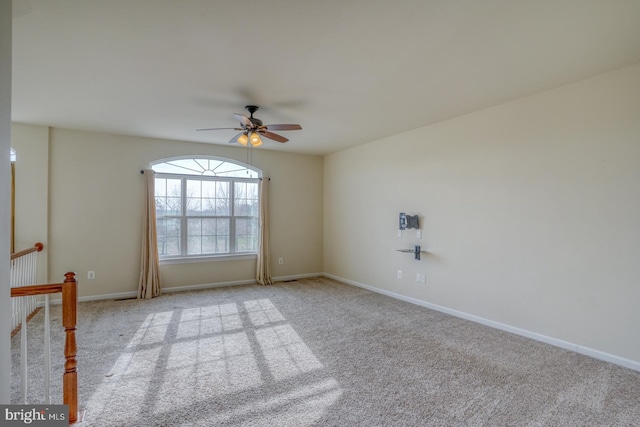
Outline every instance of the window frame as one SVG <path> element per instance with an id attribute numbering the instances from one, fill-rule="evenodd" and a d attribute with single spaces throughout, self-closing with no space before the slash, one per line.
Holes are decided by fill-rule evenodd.
<path id="1" fill-rule="evenodd" d="M 155 166 L 177 160 L 185 160 L 192 159 L 217 161 L 238 166 L 238 169 L 252 171 L 257 177 L 246 178 L 235 176 L 205 174 L 208 170 L 200 174 L 192 173 L 187 174 L 160 172 L 154 171 L 155 178 L 180 180 L 181 196 L 180 194 L 181 215 L 156 215 L 156 225 L 159 218 L 175 218 L 179 220 L 180 226 L 180 254 L 164 255 L 159 255 L 160 264 L 168 264 L 253 258 L 257 258 L 257 241 L 255 251 L 238 251 L 237 242 L 236 224 L 238 219 L 245 219 L 254 220 L 256 224 L 256 238 L 260 233 L 260 195 L 258 190 L 258 209 L 255 216 L 251 215 L 236 215 L 236 183 L 259 183 L 262 178 L 262 171 L 249 165 L 230 159 L 211 156 L 199 156 L 181 156 L 158 160 L 150 163 L 151 169 Z M 228 239 L 229 251 L 221 253 L 188 254 L 188 219 L 201 219 L 205 218 L 218 218 L 229 219 L 229 235 Z M 213 182 L 227 182 L 229 186 L 229 215 L 188 215 L 187 207 L 188 199 L 187 186 L 189 180 Z M 158 234 L 155 240 L 158 241 Z"/>

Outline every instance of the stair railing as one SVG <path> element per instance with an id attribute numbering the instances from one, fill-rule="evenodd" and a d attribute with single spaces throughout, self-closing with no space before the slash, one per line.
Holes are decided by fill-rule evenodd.
<path id="1" fill-rule="evenodd" d="M 22 398 L 26 404 L 27 388 L 27 344 L 26 327 L 28 307 L 30 299 L 34 301 L 33 305 L 35 310 L 35 301 L 39 295 L 43 295 L 45 299 L 45 311 L 44 330 L 45 334 L 44 351 L 44 379 L 45 403 L 50 403 L 50 334 L 49 311 L 49 294 L 62 292 L 62 325 L 65 331 L 65 343 L 64 347 L 65 365 L 63 377 L 63 403 L 69 405 L 69 424 L 75 423 L 78 419 L 77 350 L 77 346 L 75 333 L 77 322 L 77 281 L 73 272 L 67 272 L 63 283 L 45 284 L 34 285 L 35 281 L 35 272 L 31 278 L 31 284 L 25 285 L 29 273 L 18 273 L 16 287 L 12 281 L 11 287 L 12 307 L 16 306 L 20 312 L 21 322 L 21 364 Z M 16 260 L 42 250 L 42 243 L 39 249 L 30 249 L 13 254 L 11 260 L 13 270 Z M 31 261 L 24 261 L 25 265 L 29 265 L 35 270 Z M 21 265 L 18 269 L 24 268 Z"/>
<path id="2" fill-rule="evenodd" d="M 10 288 L 31 285 L 37 283 L 37 268 L 38 252 L 43 251 L 44 245 L 38 242 L 33 247 L 11 254 L 10 261 Z M 37 310 L 37 296 L 31 296 L 12 300 L 12 321 L 11 330 L 14 331 L 20 326 L 26 324 L 26 319 Z"/>

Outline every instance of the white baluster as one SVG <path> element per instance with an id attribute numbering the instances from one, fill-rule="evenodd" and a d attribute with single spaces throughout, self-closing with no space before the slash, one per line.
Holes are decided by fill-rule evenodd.
<path id="1" fill-rule="evenodd" d="M 26 320 L 27 316 L 27 311 L 25 305 L 25 298 L 20 297 L 21 303 L 22 316 L 21 337 L 21 357 L 22 391 L 23 403 L 27 405 L 27 337 L 27 324 Z"/>
<path id="2" fill-rule="evenodd" d="M 45 403 L 49 404 L 51 403 L 50 388 L 50 329 L 49 304 L 49 295 L 46 293 L 45 298 L 44 341 L 44 381 Z"/>
<path id="3" fill-rule="evenodd" d="M 26 296 L 22 297 L 12 298 L 12 330 L 20 326 L 21 330 L 20 337 L 21 342 L 20 348 L 21 354 L 20 367 L 21 371 L 22 399 L 23 403 L 27 404 L 27 383 L 28 369 L 27 362 L 28 354 L 27 350 L 28 346 L 27 335 L 27 319 L 30 314 L 34 312 L 37 306 L 37 296 Z M 14 287 L 27 286 L 36 284 L 37 276 L 37 252 L 33 252 L 10 261 L 10 287 Z M 45 394 L 46 403 L 50 403 L 50 335 L 48 294 L 45 299 L 46 303 L 45 312 L 46 321 L 45 328 Z"/>

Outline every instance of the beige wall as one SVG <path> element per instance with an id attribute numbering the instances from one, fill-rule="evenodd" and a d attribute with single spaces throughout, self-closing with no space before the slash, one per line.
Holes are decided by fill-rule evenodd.
<path id="1" fill-rule="evenodd" d="M 640 362 L 640 342 L 638 338 L 640 285 L 640 64 L 510 103 L 329 155 L 325 159 L 324 188 L 325 226 L 325 273 L 350 281 L 455 310 L 634 361 Z M 423 238 L 418 240 L 414 230 L 407 230 L 401 239 L 397 237 L 398 212 L 421 215 Z M 416 244 L 433 251 L 419 262 L 395 250 Z M 416 274 L 426 274 L 426 284 L 415 283 Z M 398 269 L 403 270 L 403 280 L 395 276 Z"/>
<path id="2" fill-rule="evenodd" d="M 48 242 L 48 182 L 49 128 L 45 126 L 36 126 L 13 123 L 11 127 L 12 145 L 17 154 L 16 169 L 16 225 L 15 236 L 16 250 L 21 250 L 32 246 L 37 242 L 42 242 L 45 248 L 38 256 L 38 264 L 37 283 L 48 283 L 47 266 Z M 62 276 L 51 279 L 55 281 L 61 281 L 65 278 Z"/>
<path id="3" fill-rule="evenodd" d="M 2 244 L 0 248 L 0 259 L 8 260 L 10 256 L 10 202 L 10 167 L 9 156 L 11 144 L 10 128 L 11 118 L 11 56 L 12 36 L 12 0 L 0 0 L 0 202 L 0 240 Z M 10 347 L 11 310 L 9 281 L 10 275 L 8 262 L 2 262 L 0 268 L 0 403 L 10 403 L 11 360 Z"/>
<path id="4" fill-rule="evenodd" d="M 138 284 L 143 184 L 143 179 L 139 172 L 154 160 L 181 155 L 212 155 L 246 161 L 246 150 L 233 147 L 152 139 L 51 128 L 47 145 L 39 138 L 29 137 L 41 133 L 42 127 L 13 124 L 19 147 L 19 162 L 23 161 L 20 151 L 33 153 L 33 162 L 41 164 L 41 148 L 48 147 L 48 230 L 49 280 L 60 278 L 67 271 L 77 271 L 80 282 L 80 297 L 117 294 L 135 291 Z M 251 164 L 263 170 L 265 176 L 271 177 L 272 270 L 275 277 L 322 273 L 322 230 L 323 226 L 322 187 L 323 159 L 318 156 L 298 155 L 262 150 L 254 150 Z M 255 278 L 255 260 L 240 260 L 164 265 L 160 268 L 164 288 L 225 282 L 246 281 Z M 87 280 L 88 270 L 96 271 L 96 280 Z M 277 264 L 277 257 L 285 258 L 285 264 Z"/>

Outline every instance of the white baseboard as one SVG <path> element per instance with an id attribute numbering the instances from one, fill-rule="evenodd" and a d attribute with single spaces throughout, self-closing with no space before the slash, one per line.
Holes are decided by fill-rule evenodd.
<path id="1" fill-rule="evenodd" d="M 248 280 L 232 281 L 212 283 L 177 287 L 163 288 L 162 291 L 167 293 L 171 292 L 175 292 L 206 289 L 230 286 L 245 285 L 257 284 L 256 279 L 250 279 Z M 276 282 L 295 280 L 305 278 L 323 276 L 323 273 L 313 273 L 307 274 L 275 277 L 271 279 Z"/>
<path id="2" fill-rule="evenodd" d="M 306 274 L 295 275 L 285 276 L 273 277 L 273 281 L 276 282 L 291 281 L 301 279 L 316 277 L 321 277 L 326 275 L 323 273 L 308 273 Z"/>
<path id="3" fill-rule="evenodd" d="M 170 293 L 184 291 L 198 290 L 240 285 L 257 284 L 254 279 L 245 280 L 221 282 L 176 287 L 162 288 L 162 293 Z M 136 291 L 87 296 L 78 297 L 79 302 L 95 301 L 100 300 L 127 299 L 138 297 Z M 309 273 L 307 274 L 273 277 L 274 282 L 288 281 L 306 278 L 324 276 L 324 273 Z M 61 298 L 50 299 L 50 305 L 61 305 Z M 45 302 L 39 301 L 37 304 L 38 307 L 43 307 Z"/>
<path id="4" fill-rule="evenodd" d="M 400 300 L 404 301 L 447 314 L 498 329 L 558 347 L 621 366 L 634 370 L 640 371 L 640 362 L 624 358 L 580 345 L 533 332 L 508 325 L 474 315 L 431 303 L 407 296 L 343 278 L 325 273 L 324 276 L 351 285 L 359 287 Z"/>
<path id="5" fill-rule="evenodd" d="M 133 291 L 131 292 L 127 292 L 107 294 L 97 295 L 90 296 L 78 297 L 78 301 L 81 302 L 94 301 L 101 300 L 124 299 L 134 298 L 137 296 L 137 292 Z M 50 299 L 50 305 L 60 305 L 62 302 L 61 297 L 56 299 Z M 44 305 L 44 301 L 38 301 L 37 306 L 42 308 Z"/>
<path id="6" fill-rule="evenodd" d="M 235 286 L 251 284 L 255 284 L 257 282 L 254 280 L 241 280 L 237 281 L 232 281 L 192 285 L 177 287 L 162 288 L 162 293 L 168 293 L 186 291 L 198 290 L 216 288 L 218 287 Z"/>

